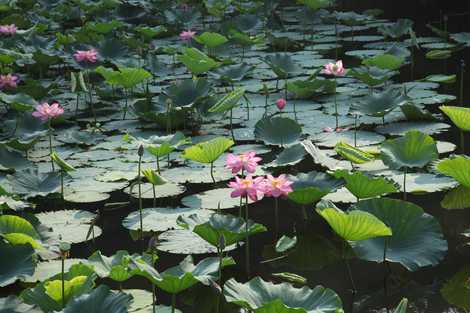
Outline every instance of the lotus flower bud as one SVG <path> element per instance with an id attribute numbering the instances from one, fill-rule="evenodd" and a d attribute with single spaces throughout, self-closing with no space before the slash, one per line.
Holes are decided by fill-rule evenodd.
<path id="1" fill-rule="evenodd" d="M 143 145 L 140 145 L 138 149 L 138 154 L 141 158 L 142 157 L 144 153 L 144 149 Z"/>
<path id="2" fill-rule="evenodd" d="M 226 241 L 224 235 L 220 235 L 219 240 L 219 247 L 222 252 L 226 247 Z"/>

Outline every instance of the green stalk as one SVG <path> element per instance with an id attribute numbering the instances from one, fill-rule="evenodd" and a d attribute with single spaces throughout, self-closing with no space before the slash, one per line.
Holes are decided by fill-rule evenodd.
<path id="1" fill-rule="evenodd" d="M 214 167 L 214 163 L 212 162 L 211 161 L 210 173 L 213 183 L 214 183 L 216 182 L 213 174 Z"/>
<path id="2" fill-rule="evenodd" d="M 54 162 L 52 158 L 53 149 L 52 146 L 52 132 L 53 130 L 51 126 L 51 120 L 50 118 L 48 122 L 49 134 L 49 144 L 50 156 L 52 171 L 55 171 L 55 167 Z"/>
<path id="3" fill-rule="evenodd" d="M 142 212 L 143 206 L 141 192 L 141 167 L 142 155 L 139 155 L 138 170 L 138 187 L 139 199 L 139 203 L 140 223 L 140 238 L 142 242 L 142 251 L 144 250 L 143 231 L 143 217 Z"/>
<path id="4" fill-rule="evenodd" d="M 335 112 L 335 118 L 336 126 L 335 128 L 336 130 L 339 126 L 338 116 L 337 99 L 337 82 L 336 75 L 334 79 L 335 83 L 335 92 L 334 96 Z"/>
<path id="5" fill-rule="evenodd" d="M 355 114 L 354 129 L 354 147 L 357 147 L 357 114 Z"/>
<path id="6" fill-rule="evenodd" d="M 278 197 L 274 198 L 275 202 L 275 206 L 274 210 L 275 216 L 275 231 L 276 237 L 279 233 L 279 208 Z"/>
<path id="7" fill-rule="evenodd" d="M 123 120 L 127 119 L 126 118 L 127 111 L 128 107 L 128 94 L 126 89 L 124 89 L 125 99 L 125 105 L 123 115 Z"/>
<path id="8" fill-rule="evenodd" d="M 232 139 L 235 143 L 235 138 L 233 130 L 233 109 L 230 109 L 230 130 L 232 138 Z"/>
<path id="9" fill-rule="evenodd" d="M 159 161 L 160 163 L 159 156 L 156 157 L 157 171 L 159 175 L 160 173 L 160 166 Z"/>
<path id="10" fill-rule="evenodd" d="M 155 185 L 152 185 L 153 189 L 153 206 L 155 209 L 156 205 L 156 190 Z"/>
<path id="11" fill-rule="evenodd" d="M 176 304 L 176 294 L 174 294 L 176 293 L 172 294 L 172 311 L 170 312 L 174 313 L 175 312 Z"/>
<path id="12" fill-rule="evenodd" d="M 407 200 L 406 187 L 406 178 L 407 170 L 405 167 L 404 171 L 403 184 L 403 200 L 407 201 L 405 200 Z"/>
<path id="13" fill-rule="evenodd" d="M 63 201 L 64 199 L 64 172 L 62 169 L 60 172 L 61 189 L 61 195 Z"/>
<path id="14" fill-rule="evenodd" d="M 61 279 L 62 287 L 61 285 L 62 291 L 62 307 L 65 308 L 65 282 L 64 278 L 65 260 L 65 256 L 64 252 L 61 252 Z"/>
<path id="15" fill-rule="evenodd" d="M 245 231 L 247 235 L 246 237 L 245 244 L 245 251 L 246 251 L 245 255 L 246 259 L 245 258 L 246 264 L 246 270 L 247 278 L 251 277 L 250 272 L 250 244 L 248 232 L 249 231 L 248 226 L 249 215 L 248 204 L 248 196 L 245 196 Z"/>

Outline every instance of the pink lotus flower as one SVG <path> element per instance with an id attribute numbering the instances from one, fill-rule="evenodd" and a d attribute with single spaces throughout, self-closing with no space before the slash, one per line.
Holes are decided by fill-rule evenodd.
<path id="1" fill-rule="evenodd" d="M 251 175 L 249 175 L 245 178 L 241 178 L 237 176 L 235 177 L 235 181 L 230 182 L 228 185 L 231 188 L 235 190 L 230 193 L 231 198 L 242 197 L 249 197 L 251 200 L 256 201 L 263 197 L 263 193 L 260 188 L 262 183 L 264 179 L 263 177 L 258 177 L 253 179 Z"/>
<path id="2" fill-rule="evenodd" d="M 323 71 L 325 74 L 337 76 L 344 76 L 345 74 L 345 68 L 344 68 L 342 60 L 340 60 L 335 63 L 329 63 L 324 65 L 324 71 Z"/>
<path id="3" fill-rule="evenodd" d="M 287 196 L 293 190 L 291 186 L 294 183 L 288 180 L 285 174 L 283 174 L 277 177 L 273 177 L 272 175 L 267 175 L 267 177 L 262 184 L 262 188 L 263 192 L 266 196 L 271 196 L 277 198 L 282 196 L 283 197 Z"/>
<path id="4" fill-rule="evenodd" d="M 8 75 L 0 75 L 0 89 L 12 88 L 16 88 L 19 78 L 18 76 L 10 74 L 6 74 Z"/>
<path id="5" fill-rule="evenodd" d="M 196 34 L 196 32 L 189 30 L 185 31 L 182 31 L 179 36 L 181 40 L 186 41 L 188 41 L 192 39 Z"/>
<path id="6" fill-rule="evenodd" d="M 93 48 L 89 50 L 79 50 L 73 55 L 76 61 L 79 62 L 83 62 L 96 63 L 98 58 L 98 53 L 96 49 Z"/>
<path id="7" fill-rule="evenodd" d="M 58 117 L 64 113 L 64 109 L 57 103 L 52 103 L 54 104 L 50 105 L 46 102 L 44 103 L 36 106 L 35 111 L 31 114 L 35 117 L 38 118 L 42 121 L 45 122 L 51 119 L 57 118 Z"/>
<path id="8" fill-rule="evenodd" d="M 17 28 L 15 24 L 12 24 L 8 25 L 0 25 L 0 34 L 5 35 L 15 35 L 17 32 Z"/>
<path id="9" fill-rule="evenodd" d="M 278 98 L 280 99 L 276 100 L 276 104 L 278 108 L 278 109 L 282 111 L 286 105 L 287 103 L 287 101 L 283 98 Z"/>
<path id="10" fill-rule="evenodd" d="M 247 173 L 254 173 L 258 164 L 262 159 L 256 156 L 256 154 L 253 150 L 239 155 L 229 154 L 226 160 L 226 168 L 231 170 L 233 175 L 243 170 L 247 171 Z"/>

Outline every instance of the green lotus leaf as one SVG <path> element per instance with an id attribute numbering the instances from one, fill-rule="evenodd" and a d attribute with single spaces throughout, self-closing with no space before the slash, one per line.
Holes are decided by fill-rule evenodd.
<path id="1" fill-rule="evenodd" d="M 45 312 L 59 311 L 63 309 L 62 302 L 62 274 L 58 272 L 58 274 L 43 282 L 38 284 L 32 288 L 24 290 L 21 294 L 21 298 L 27 303 L 37 305 Z M 97 277 L 90 266 L 80 263 L 70 267 L 69 271 L 64 274 L 64 281 L 68 281 L 68 287 L 65 296 L 65 303 L 66 305 L 78 297 L 92 290 L 95 284 L 95 281 Z"/>
<path id="2" fill-rule="evenodd" d="M 30 244 L 35 250 L 41 247 L 40 241 L 40 237 L 32 224 L 27 220 L 21 217 L 13 215 L 2 215 L 0 218 L 0 235 L 13 245 L 17 245 Z"/>
<path id="3" fill-rule="evenodd" d="M 354 68 L 349 71 L 348 74 L 366 84 L 371 87 L 379 86 L 389 80 L 393 74 L 393 72 L 376 67 L 361 66 L 361 67 Z"/>
<path id="4" fill-rule="evenodd" d="M 210 49 L 212 49 L 225 43 L 229 40 L 224 36 L 218 33 L 212 32 L 205 32 L 200 35 L 194 37 L 194 40 Z"/>
<path id="5" fill-rule="evenodd" d="M 9 149 L 6 145 L 0 144 L 0 169 L 5 168 L 3 169 L 10 170 L 14 170 L 16 171 L 32 167 L 32 163 L 24 157 L 24 155 L 17 151 Z"/>
<path id="6" fill-rule="evenodd" d="M 34 249 L 29 245 L 10 245 L 0 241 L 0 252 L 3 257 L 0 260 L 0 287 L 4 287 L 13 283 L 18 280 L 23 280 L 34 273 L 35 269 Z M 0 312 L 3 312 L 2 309 L 4 307 L 0 304 Z"/>
<path id="7" fill-rule="evenodd" d="M 470 33 L 466 32 L 461 32 L 463 33 L 459 33 L 453 34 L 450 36 L 451 38 L 459 43 L 465 44 L 465 46 L 469 47 L 470 45 Z"/>
<path id="8" fill-rule="evenodd" d="M 107 83 L 111 85 L 116 85 L 128 89 L 132 88 L 136 86 L 152 76 L 149 72 L 141 68 L 120 67 L 118 71 L 110 70 L 100 66 L 95 70 L 104 77 Z"/>
<path id="9" fill-rule="evenodd" d="M 151 265 L 152 262 L 149 257 L 143 257 L 137 254 L 131 255 L 126 251 L 122 250 L 118 250 L 113 256 L 107 257 L 102 255 L 100 251 L 97 251 L 88 258 L 88 264 L 92 266 L 97 275 L 102 278 L 107 277 L 118 282 L 123 282 L 136 275 L 143 276 L 155 281 L 161 278 L 158 273 Z"/>
<path id="10" fill-rule="evenodd" d="M 132 297 L 129 295 L 119 292 L 112 292 L 109 287 L 105 285 L 101 285 L 89 293 L 84 294 L 79 297 L 72 299 L 67 305 L 63 311 L 63 313 L 80 313 L 84 312 L 91 313 L 127 313 Z"/>
<path id="11" fill-rule="evenodd" d="M 406 313 L 407 311 L 408 304 L 408 300 L 407 298 L 403 298 L 395 309 L 394 312 L 395 313 Z"/>
<path id="12" fill-rule="evenodd" d="M 279 79 L 286 79 L 291 76 L 301 71 L 301 67 L 294 61 L 290 55 L 277 53 L 273 55 L 269 55 L 262 60 L 269 66 Z"/>
<path id="13" fill-rule="evenodd" d="M 334 93 L 336 86 L 334 80 L 322 79 L 315 79 L 313 80 L 296 80 L 292 82 L 287 82 L 287 90 L 295 95 L 296 99 L 308 99 L 312 98 L 315 94 L 322 93 Z"/>
<path id="14" fill-rule="evenodd" d="M 451 75 L 447 75 L 438 74 L 434 75 L 429 75 L 423 79 L 426 81 L 440 83 L 450 84 L 455 82 L 457 77 L 455 74 Z"/>
<path id="15" fill-rule="evenodd" d="M 183 205 L 189 207 L 193 209 L 202 209 L 221 210 L 234 208 L 240 205 L 240 198 L 232 198 L 229 196 L 232 190 L 231 188 L 216 188 L 218 189 L 213 189 L 203 192 L 191 195 L 184 197 L 181 201 Z M 252 202 L 249 198 L 249 203 L 253 203 Z M 224 179 L 229 179 L 232 177 L 228 177 Z"/>
<path id="16" fill-rule="evenodd" d="M 409 34 L 410 30 L 412 30 L 413 25 L 413 21 L 409 19 L 398 19 L 397 22 L 390 25 L 382 25 L 377 28 L 379 32 L 388 37 L 396 39 Z"/>
<path id="17" fill-rule="evenodd" d="M 178 220 L 178 224 L 183 227 L 191 230 L 212 245 L 219 248 L 220 239 L 223 235 L 226 247 L 243 240 L 247 237 L 263 232 L 267 231 L 267 227 L 249 220 L 247 226 L 244 219 L 227 214 L 212 214 L 208 221 L 204 218 L 201 219 L 197 213 L 186 217 L 180 217 Z"/>
<path id="18" fill-rule="evenodd" d="M 441 206 L 446 209 L 452 210 L 455 209 L 463 209 L 470 208 L 470 188 L 463 186 L 459 186 L 446 193 L 445 197 L 441 202 Z"/>
<path id="19" fill-rule="evenodd" d="M 24 280 L 24 282 L 29 283 L 34 283 L 41 282 L 47 280 L 61 272 L 62 261 L 60 259 L 56 260 L 44 261 L 36 263 L 36 268 L 33 275 L 28 276 Z M 79 263 L 85 263 L 86 261 L 85 259 L 67 258 L 64 262 L 64 271 L 68 272 L 71 267 L 72 266 Z"/>
<path id="20" fill-rule="evenodd" d="M 334 5 L 334 1 L 332 0 L 298 0 L 298 3 L 304 4 L 312 10 L 316 11 L 317 10 L 330 7 Z"/>
<path id="21" fill-rule="evenodd" d="M 62 171 L 66 172 L 70 172 L 75 171 L 75 168 L 62 159 L 56 152 L 53 152 L 51 155 L 52 160 L 57 164 Z"/>
<path id="22" fill-rule="evenodd" d="M 297 243 L 297 237 L 295 236 L 292 238 L 285 235 L 283 235 L 276 243 L 275 249 L 277 253 L 283 253 L 288 250 L 294 247 Z"/>
<path id="23" fill-rule="evenodd" d="M 267 165 L 269 167 L 293 165 L 298 163 L 303 160 L 306 154 L 306 152 L 303 146 L 299 143 L 297 143 L 285 148 L 283 151 L 278 154 L 276 160 L 275 160 L 271 163 Z"/>
<path id="24" fill-rule="evenodd" d="M 146 208 L 142 210 L 143 226 L 142 224 L 144 232 L 160 232 L 172 229 L 178 229 L 182 227 L 177 224 L 178 216 L 188 216 L 194 214 L 198 214 L 201 219 L 208 220 L 210 216 L 214 213 L 213 211 L 197 208 L 182 208 Z M 124 227 L 130 230 L 140 230 L 140 211 L 136 211 L 131 213 L 124 219 L 122 223 Z"/>
<path id="25" fill-rule="evenodd" d="M 432 113 L 413 104 L 409 103 L 408 103 L 401 106 L 400 107 L 400 108 L 402 112 L 405 116 L 408 121 L 438 121 L 438 120 Z"/>
<path id="26" fill-rule="evenodd" d="M 39 139 L 41 137 L 47 134 L 48 130 L 45 124 L 38 119 L 32 116 L 31 112 L 25 112 L 21 114 L 14 119 L 5 121 L 1 125 L 10 131 L 9 141 L 8 139 L 7 145 L 15 149 L 26 151 L 31 149 Z"/>
<path id="27" fill-rule="evenodd" d="M 453 178 L 462 185 L 470 189 L 470 158 L 466 156 L 461 155 L 457 156 L 440 160 L 435 164 L 435 169 L 440 173 L 449 176 Z"/>
<path id="28" fill-rule="evenodd" d="M 384 249 L 386 261 L 399 263 L 411 271 L 415 271 L 422 267 L 429 266 L 436 266 L 444 257 L 447 251 L 447 243 L 443 236 L 440 225 L 434 217 L 424 212 L 422 208 L 412 203 L 400 200 L 384 198 L 376 199 L 363 200 L 352 206 L 352 210 L 361 210 L 372 214 L 391 228 L 392 232 L 392 237 L 379 237 L 362 241 L 350 242 L 356 255 L 361 259 L 369 261 L 380 262 L 384 262 Z"/>
<path id="29" fill-rule="evenodd" d="M 102 142 L 107 137 L 100 133 L 82 130 L 74 129 L 69 129 L 64 132 L 59 134 L 58 140 L 70 144 L 74 144 L 88 146 L 92 146 Z"/>
<path id="30" fill-rule="evenodd" d="M 64 293 L 62 296 L 62 280 L 56 280 L 48 281 L 44 286 L 46 294 L 56 302 L 62 302 L 62 299 L 67 302 L 74 293 L 75 290 L 80 288 L 86 282 L 87 278 L 86 276 L 77 276 L 70 280 L 63 280 L 64 286 Z"/>
<path id="31" fill-rule="evenodd" d="M 236 107 L 241 99 L 245 94 L 245 89 L 241 88 L 238 88 L 224 96 L 220 99 L 212 106 L 208 109 L 208 112 L 215 113 L 222 113 L 230 110 Z"/>
<path id="32" fill-rule="evenodd" d="M 185 149 L 181 154 L 182 158 L 189 159 L 197 162 L 209 164 L 215 162 L 224 152 L 234 145 L 234 142 L 230 139 L 222 137 L 218 137 L 208 141 L 197 144 Z"/>
<path id="33" fill-rule="evenodd" d="M 344 184 L 344 179 L 339 179 L 325 173 L 312 171 L 308 173 L 298 173 L 295 177 L 291 177 L 293 184 L 292 183 L 293 192 L 288 194 L 288 198 L 293 201 L 302 205 L 313 204 L 329 193 L 336 190 Z"/>
<path id="34" fill-rule="evenodd" d="M 289 118 L 283 117 L 266 117 L 261 119 L 256 123 L 254 131 L 255 138 L 258 140 L 262 140 L 265 144 L 278 145 L 282 146 L 292 144 L 296 142 L 300 137 L 302 133 L 302 129 L 300 125 L 295 121 Z"/>
<path id="35" fill-rule="evenodd" d="M 345 212 L 337 208 L 333 206 L 334 207 L 318 207 L 316 210 L 329 224 L 338 236 L 348 241 L 356 241 L 365 240 L 377 237 L 391 236 L 392 232 L 390 228 L 385 225 L 382 221 L 370 213 L 358 210 L 352 210 Z"/>
<path id="36" fill-rule="evenodd" d="M 468 264 L 458 272 L 444 285 L 440 291 L 443 297 L 447 302 L 464 310 L 470 309 L 470 284 L 469 280 L 470 274 L 470 267 Z"/>
<path id="37" fill-rule="evenodd" d="M 220 263 L 220 259 L 217 257 L 209 257 L 204 259 L 195 265 L 192 256 L 187 256 L 184 260 L 177 265 L 166 270 L 161 273 L 161 280 L 154 283 L 161 289 L 171 294 L 177 294 L 199 283 L 206 285 L 209 285 L 211 281 L 216 281 L 218 278 L 218 272 Z M 234 260 L 228 256 L 222 259 L 222 267 L 229 266 L 235 264 Z"/>
<path id="38" fill-rule="evenodd" d="M 195 75 L 199 75 L 207 72 L 220 66 L 220 64 L 196 48 L 184 48 L 182 55 L 178 55 L 177 59 L 185 65 L 191 73 Z"/>
<path id="39" fill-rule="evenodd" d="M 464 131 L 470 131 L 470 108 L 463 107 L 449 106 L 440 106 L 439 109 L 443 111 L 452 121 L 458 128 Z"/>
<path id="40" fill-rule="evenodd" d="M 296 288 L 289 283 L 275 284 L 263 281 L 260 277 L 256 277 L 244 284 L 238 282 L 233 278 L 227 281 L 224 286 L 224 294 L 227 302 L 232 303 L 255 313 L 272 312 L 295 313 L 334 313 L 342 310 L 342 304 L 338 295 L 330 289 L 325 288 L 321 286 L 316 286 L 313 290 L 308 287 Z"/>
<path id="41" fill-rule="evenodd" d="M 367 115 L 377 117 L 383 117 L 391 112 L 395 109 L 407 103 L 408 99 L 406 96 L 402 95 L 400 91 L 396 89 L 390 88 L 380 93 L 375 93 L 371 95 L 365 97 L 358 102 L 354 103 L 351 107 L 351 112 L 361 115 Z"/>
<path id="42" fill-rule="evenodd" d="M 186 106 L 192 104 L 209 93 L 211 86 L 207 79 L 199 78 L 197 79 L 184 79 L 177 82 L 169 86 L 165 91 L 166 94 L 171 101 L 173 105 L 181 107 L 182 106 Z"/>
<path id="43" fill-rule="evenodd" d="M 211 73 L 216 79 L 230 83 L 236 81 L 241 81 L 245 77 L 252 71 L 253 71 L 255 67 L 246 63 L 242 63 L 238 64 L 235 64 L 221 67 L 215 70 Z"/>
<path id="44" fill-rule="evenodd" d="M 10 296 L 6 298 L 0 298 L 0 313 L 41 313 L 42 311 L 34 306 L 31 306 L 22 302 L 20 299 L 14 296 Z"/>
<path id="45" fill-rule="evenodd" d="M 392 169 L 411 168 L 421 168 L 425 166 L 430 162 L 438 158 L 438 153 L 436 143 L 432 137 L 417 130 L 413 130 L 408 132 L 402 137 L 385 141 L 381 146 L 381 158 L 385 165 Z"/>
<path id="46" fill-rule="evenodd" d="M 59 173 L 54 172 L 46 173 L 39 173 L 37 168 L 30 168 L 21 171 L 17 171 L 14 175 L 8 175 L 7 177 L 8 181 L 11 185 L 13 192 L 20 194 L 25 195 L 26 198 L 30 198 L 38 196 L 46 196 L 50 194 L 58 192 L 60 185 L 60 177 Z"/>
<path id="47" fill-rule="evenodd" d="M 346 170 L 338 170 L 334 172 L 334 176 L 338 178 L 343 178 L 346 182 L 346 188 L 358 199 L 364 199 L 376 197 L 391 193 L 397 192 L 398 188 L 396 183 L 383 177 L 372 177 L 362 172 L 358 171 L 350 172 Z"/>
<path id="48" fill-rule="evenodd" d="M 375 156 L 372 154 L 347 144 L 347 143 L 342 142 L 338 142 L 335 147 L 335 151 L 341 156 L 351 162 L 355 164 L 363 164 L 371 161 L 375 159 Z"/>
<path id="49" fill-rule="evenodd" d="M 366 59 L 362 62 L 364 65 L 377 67 L 381 69 L 389 70 L 393 71 L 398 69 L 405 63 L 405 59 L 404 58 L 395 56 L 391 54 L 384 54 L 382 55 L 377 55 Z"/>
<path id="50" fill-rule="evenodd" d="M 452 51 L 448 50 L 432 50 L 428 52 L 425 55 L 427 59 L 435 60 L 439 60 L 446 59 L 450 58 L 452 54 Z"/>

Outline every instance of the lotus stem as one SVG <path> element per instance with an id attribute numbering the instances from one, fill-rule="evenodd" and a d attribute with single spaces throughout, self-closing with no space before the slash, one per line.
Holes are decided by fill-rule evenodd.
<path id="1" fill-rule="evenodd" d="M 357 114 L 355 114 L 354 127 L 354 147 L 357 147 Z"/>
<path id="2" fill-rule="evenodd" d="M 222 283 L 222 271 L 223 253 L 223 249 L 220 247 L 218 247 L 219 265 L 218 273 L 219 277 L 219 285 L 222 289 L 223 284 Z M 216 310 L 217 313 L 221 312 L 220 311 L 220 302 L 222 294 L 223 293 L 219 293 L 217 297 Z"/>
<path id="3" fill-rule="evenodd" d="M 214 166 L 214 162 L 211 162 L 210 171 L 210 173 L 213 183 L 217 182 L 216 181 L 213 174 Z"/>
<path id="4" fill-rule="evenodd" d="M 240 197 L 239 212 L 239 217 L 242 218 L 242 198 Z"/>
<path id="5" fill-rule="evenodd" d="M 336 125 L 335 129 L 337 129 L 339 126 L 338 115 L 337 98 L 337 82 L 336 75 L 334 79 L 335 85 L 334 97 L 335 115 L 335 119 Z"/>
<path id="6" fill-rule="evenodd" d="M 52 134 L 53 130 L 51 126 L 51 121 L 50 118 L 48 123 L 49 133 L 49 149 L 50 155 L 51 167 L 53 172 L 55 171 L 55 167 L 54 162 L 52 158 L 53 151 L 52 144 Z"/>
<path id="7" fill-rule="evenodd" d="M 155 209 L 156 205 L 156 190 L 155 185 L 152 184 L 153 190 L 153 206 Z"/>
<path id="8" fill-rule="evenodd" d="M 388 313 L 389 313 L 388 298 L 388 287 L 387 283 L 388 279 L 389 271 L 388 263 L 386 259 L 386 254 L 388 243 L 389 238 L 387 236 L 384 240 L 384 251 L 383 255 L 384 273 L 384 279 L 383 283 L 384 287 L 384 293 L 386 304 L 386 308 Z"/>
<path id="9" fill-rule="evenodd" d="M 302 205 L 302 209 L 303 217 L 305 221 L 308 220 L 308 215 L 305 205 Z"/>
<path id="10" fill-rule="evenodd" d="M 156 159 L 157 171 L 159 175 L 160 173 L 160 161 L 158 156 L 157 155 Z"/>
<path id="11" fill-rule="evenodd" d="M 65 264 L 65 253 L 61 251 L 61 279 L 62 303 L 62 307 L 65 308 L 65 282 L 64 278 Z"/>
<path id="12" fill-rule="evenodd" d="M 343 251 L 342 256 L 346 266 L 349 279 L 351 284 L 352 290 L 352 295 L 350 312 L 353 313 L 354 307 L 354 302 L 355 296 L 357 292 L 356 286 L 354 281 L 352 273 L 349 262 L 346 255 L 347 247 L 347 241 L 344 241 L 343 244 Z"/>
<path id="13" fill-rule="evenodd" d="M 75 120 L 77 118 L 79 106 L 79 94 L 77 91 L 76 98 L 75 115 L 74 113 Z"/>
<path id="14" fill-rule="evenodd" d="M 335 58 L 337 61 L 338 57 L 338 30 L 337 23 L 335 23 Z"/>
<path id="15" fill-rule="evenodd" d="M 277 197 L 274 198 L 275 202 L 274 212 L 275 216 L 275 231 L 276 237 L 278 233 L 279 235 L 279 202 Z"/>
<path id="16" fill-rule="evenodd" d="M 247 235 L 246 237 L 245 244 L 246 269 L 247 278 L 249 278 L 251 276 L 250 269 L 250 244 L 248 232 L 249 231 L 248 226 L 249 215 L 248 204 L 248 198 L 249 197 L 245 196 L 245 231 Z"/>
<path id="17" fill-rule="evenodd" d="M 407 201 L 406 186 L 406 178 L 407 170 L 405 167 L 404 171 L 403 182 L 403 200 Z"/>
<path id="18" fill-rule="evenodd" d="M 176 295 L 174 292 L 172 295 L 172 311 L 170 312 L 174 313 L 175 312 L 176 304 Z"/>
<path id="19" fill-rule="evenodd" d="M 62 169 L 60 172 L 61 191 L 61 195 L 63 202 L 64 200 L 64 172 Z"/>
<path id="20" fill-rule="evenodd" d="M 125 106 L 123 112 L 123 120 L 127 119 L 126 118 L 126 116 L 128 108 L 128 94 L 126 89 L 124 89 L 125 101 Z"/>
<path id="21" fill-rule="evenodd" d="M 233 109 L 230 109 L 230 130 L 233 142 L 234 140 L 235 142 L 235 138 L 233 130 Z"/>
<path id="22" fill-rule="evenodd" d="M 463 60 L 461 60 L 461 66 L 460 83 L 460 106 L 463 106 L 464 96 L 464 80 L 465 66 L 465 61 Z"/>
<path id="23" fill-rule="evenodd" d="M 138 172 L 138 185 L 139 201 L 139 205 L 140 225 L 140 238 L 142 242 L 142 251 L 144 251 L 143 228 L 143 219 L 142 210 L 143 206 L 142 201 L 142 197 L 141 178 L 141 170 L 142 156 L 139 152 Z"/>

